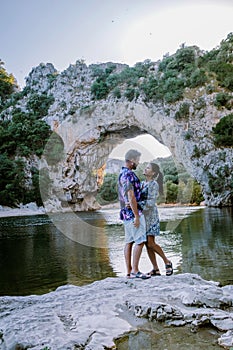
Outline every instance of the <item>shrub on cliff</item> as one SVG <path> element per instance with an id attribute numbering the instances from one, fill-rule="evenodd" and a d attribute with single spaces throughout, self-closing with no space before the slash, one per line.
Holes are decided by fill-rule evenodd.
<path id="1" fill-rule="evenodd" d="M 44 121 L 38 119 L 32 114 L 23 112 L 19 109 L 15 109 L 13 113 L 12 120 L 0 120 L 0 153 L 5 153 L 11 157 L 16 156 L 28 156 L 31 154 L 35 154 L 40 156 L 43 152 L 44 147 L 51 133 L 50 128 Z"/>
<path id="2" fill-rule="evenodd" d="M 118 191 L 117 184 L 118 174 L 106 174 L 104 178 L 104 181 L 98 193 L 97 200 L 99 200 L 100 204 L 104 204 L 104 202 L 113 202 L 117 200 L 118 198 Z"/>
<path id="3" fill-rule="evenodd" d="M 6 101 L 14 91 L 17 85 L 16 86 L 16 81 L 13 75 L 12 74 L 8 74 L 3 66 L 4 66 L 4 62 L 0 60 L 0 111 L 2 110 Z"/>
<path id="4" fill-rule="evenodd" d="M 35 93 L 31 95 L 27 103 L 27 109 L 32 113 L 36 116 L 40 118 L 47 115 L 50 105 L 54 102 L 54 98 L 51 94 L 49 97 L 46 93 L 38 94 Z"/>
<path id="5" fill-rule="evenodd" d="M 13 206 L 19 203 L 19 199 L 23 198 L 25 193 L 25 189 L 23 185 L 24 181 L 24 163 L 22 159 L 11 159 L 5 154 L 0 154 L 0 203 L 3 205 Z"/>
<path id="6" fill-rule="evenodd" d="M 222 118 L 220 120 L 213 129 L 214 143 L 217 147 L 233 147 L 233 114 L 228 114 L 230 115 L 225 116 Z"/>

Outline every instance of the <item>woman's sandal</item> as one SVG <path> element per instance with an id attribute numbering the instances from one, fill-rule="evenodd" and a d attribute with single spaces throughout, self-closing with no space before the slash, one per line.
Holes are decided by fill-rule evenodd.
<path id="1" fill-rule="evenodd" d="M 161 276 L 159 269 L 153 269 L 152 271 L 147 274 L 151 276 L 153 277 L 154 276 Z"/>
<path id="2" fill-rule="evenodd" d="M 171 261 L 167 264 L 165 264 L 166 272 L 166 276 L 171 276 L 173 273 L 173 266 Z"/>

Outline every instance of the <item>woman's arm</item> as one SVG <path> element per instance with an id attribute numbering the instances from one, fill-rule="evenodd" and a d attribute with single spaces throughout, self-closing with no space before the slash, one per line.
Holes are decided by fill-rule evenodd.
<path id="1" fill-rule="evenodd" d="M 158 195 L 158 185 L 156 181 L 150 181 L 148 185 L 148 195 L 145 206 L 144 205 L 144 210 L 149 209 L 155 206 L 157 197 Z"/>

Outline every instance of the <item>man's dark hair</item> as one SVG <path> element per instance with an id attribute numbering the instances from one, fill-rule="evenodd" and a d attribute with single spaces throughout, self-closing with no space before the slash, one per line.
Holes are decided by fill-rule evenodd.
<path id="1" fill-rule="evenodd" d="M 141 156 L 141 153 L 138 151 L 134 149 L 130 149 L 130 151 L 129 149 L 125 155 L 125 161 L 129 161 L 133 159 L 135 160 L 137 158 Z"/>

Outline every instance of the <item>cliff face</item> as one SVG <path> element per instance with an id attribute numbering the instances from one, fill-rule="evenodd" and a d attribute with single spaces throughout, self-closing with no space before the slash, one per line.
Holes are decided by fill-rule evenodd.
<path id="1" fill-rule="evenodd" d="M 97 69 L 106 69 L 110 64 L 86 66 L 82 61 L 77 61 L 75 65 L 71 65 L 63 72 L 59 74 L 51 64 L 42 64 L 33 69 L 26 81 L 26 85 L 31 93 L 45 93 L 54 97 L 54 103 L 49 107 L 48 115 L 44 118 L 54 131 L 61 137 L 64 147 L 59 164 L 51 165 L 46 158 L 51 151 L 47 150 L 42 158 L 40 166 L 41 170 L 47 169 L 52 182 L 49 197 L 43 193 L 43 185 L 41 189 L 44 201 L 48 211 L 64 210 L 71 205 L 73 210 L 92 210 L 98 207 L 95 198 L 101 169 L 106 162 L 110 153 L 114 147 L 128 138 L 144 133 L 150 134 L 169 148 L 174 158 L 178 163 L 182 163 L 188 172 L 201 184 L 206 204 L 210 206 L 221 206 L 232 205 L 232 185 L 233 153 L 232 148 L 215 148 L 212 139 L 212 129 L 225 113 L 214 106 L 215 93 L 207 94 L 204 88 L 186 89 L 183 100 L 172 104 L 144 102 L 143 96 L 140 95 L 130 101 L 124 96 L 117 96 L 111 93 L 104 99 L 94 100 L 91 88 L 95 79 L 93 71 Z M 188 118 L 178 118 L 180 109 L 183 104 L 189 105 Z M 115 63 L 115 71 L 120 73 L 126 66 Z M 26 105 L 27 96 L 18 103 L 23 109 Z"/>

